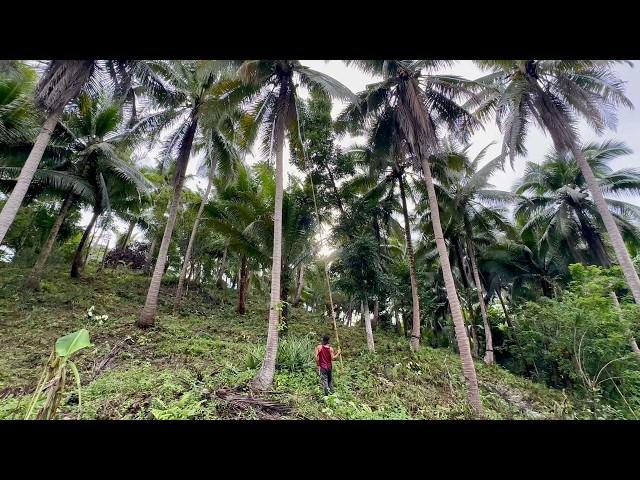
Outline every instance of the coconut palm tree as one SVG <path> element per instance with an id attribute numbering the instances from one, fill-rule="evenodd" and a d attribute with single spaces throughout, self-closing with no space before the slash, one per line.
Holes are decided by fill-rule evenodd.
<path id="1" fill-rule="evenodd" d="M 118 102 L 108 93 L 102 92 L 96 95 L 81 94 L 71 112 L 61 120 L 61 124 L 70 138 L 70 148 L 77 158 L 74 167 L 79 176 L 87 179 L 97 193 L 93 208 L 93 215 L 83 234 L 74 256 L 70 275 L 74 278 L 79 278 L 84 264 L 84 249 L 92 229 L 100 214 L 111 208 L 110 198 L 115 192 L 120 197 L 127 197 L 132 194 L 139 197 L 150 193 L 152 186 L 130 160 L 130 153 L 135 147 L 140 137 L 138 130 L 145 122 L 140 122 L 132 129 L 123 128 L 122 117 Z"/>
<path id="2" fill-rule="evenodd" d="M 368 86 L 366 91 L 358 95 L 358 99 L 342 113 L 338 123 L 339 129 L 346 130 L 351 125 L 363 125 L 375 129 L 380 121 L 389 121 L 398 137 L 421 168 L 427 190 L 435 239 L 441 264 L 462 363 L 463 372 L 468 384 L 469 403 L 476 413 L 481 414 L 482 409 L 474 366 L 452 271 L 443 234 L 429 157 L 440 152 L 437 127 L 444 124 L 453 132 L 465 137 L 475 123 L 474 118 L 454 101 L 468 92 L 468 82 L 455 76 L 433 75 L 433 71 L 451 62 L 434 60 L 360 60 L 347 62 L 368 73 L 382 77 L 382 81 Z"/>
<path id="3" fill-rule="evenodd" d="M 198 134 L 200 121 L 208 110 L 206 104 L 213 97 L 218 96 L 213 87 L 221 72 L 209 64 L 201 65 L 193 61 L 149 61 L 145 64 L 164 88 L 152 93 L 155 106 L 163 110 L 156 125 L 164 127 L 175 127 L 166 141 L 161 156 L 168 162 L 175 158 L 176 169 L 173 179 L 173 192 L 168 215 L 145 303 L 137 323 L 138 327 L 145 328 L 153 325 L 156 312 L 161 282 L 167 260 L 167 256 L 176 220 L 188 164 L 192 151 L 193 144 Z"/>
<path id="4" fill-rule="evenodd" d="M 270 259 L 271 235 L 274 185 L 273 178 L 261 177 L 252 175 L 246 167 L 239 166 L 236 179 L 230 183 L 220 179 L 215 180 L 217 195 L 204 209 L 204 222 L 212 229 L 225 237 L 227 255 L 236 254 L 240 260 L 237 313 L 244 314 L 250 269 L 268 265 Z"/>
<path id="5" fill-rule="evenodd" d="M 57 219 L 27 281 L 27 288 L 38 288 L 41 276 L 59 229 L 73 205 L 84 199 L 88 199 L 94 210 L 91 220 L 85 230 L 73 260 L 71 277 L 79 276 L 84 257 L 83 250 L 92 228 L 100 213 L 110 208 L 109 189 L 120 183 L 127 183 L 132 185 L 138 194 L 149 191 L 150 185 L 126 157 L 122 149 L 133 147 L 131 132 L 122 130 L 119 109 L 110 96 L 104 93 L 93 95 L 82 93 L 60 120 L 60 134 L 56 140 L 56 153 L 64 159 L 56 171 L 64 170 L 67 188 L 64 192 L 64 199 Z M 36 180 L 52 177 L 51 182 L 56 180 L 49 169 L 39 169 L 33 174 Z"/>
<path id="6" fill-rule="evenodd" d="M 95 65 L 95 60 L 51 60 L 48 65 L 34 92 L 34 98 L 35 104 L 45 117 L 44 121 L 21 171 L 16 183 L 0 214 L 0 242 L 1 244 L 18 211 L 26 194 L 54 130 L 63 111 L 68 102 L 77 96 L 93 72 Z"/>
<path id="7" fill-rule="evenodd" d="M 462 158 L 464 167 L 460 169 L 450 169 L 438 178 L 438 197 L 440 207 L 446 220 L 445 235 L 456 249 L 462 263 L 460 273 L 464 280 L 466 276 L 465 260 L 462 256 L 462 252 L 466 251 L 477 296 L 485 333 L 485 364 L 495 364 L 492 335 L 488 317 L 478 265 L 478 249 L 483 245 L 493 244 L 496 240 L 496 232 L 503 231 L 508 227 L 504 210 L 516 197 L 510 192 L 497 190 L 488 182 L 491 176 L 502 167 L 503 159 L 502 154 L 479 167 L 491 145 L 487 145 L 472 159 L 468 158 L 468 146 L 461 149 L 456 147 L 453 142 L 447 142 L 452 154 Z"/>
<path id="8" fill-rule="evenodd" d="M 207 185 L 194 222 L 181 269 L 174 302 L 174 311 L 177 311 L 180 305 L 187 271 L 201 216 L 210 194 L 214 179 L 217 173 L 228 182 L 233 176 L 241 159 L 241 149 L 246 154 L 246 142 L 238 135 L 239 123 L 246 117 L 239 109 L 235 109 L 221 119 L 213 118 L 214 124 L 203 129 L 202 140 L 195 145 L 194 151 L 204 151 L 205 159 L 201 169 L 207 169 Z"/>
<path id="9" fill-rule="evenodd" d="M 527 162 L 524 175 L 515 184 L 515 193 L 523 196 L 516 205 L 515 214 L 526 221 L 524 228 L 541 228 L 542 240 L 548 242 L 551 247 L 566 246 L 573 262 L 587 261 L 606 267 L 612 266 L 602 234 L 606 229 L 591 196 L 584 177 L 575 159 L 568 154 L 554 151 L 548 154 L 542 163 Z M 631 154 L 631 150 L 622 142 L 606 141 L 599 144 L 591 143 L 582 147 L 582 152 L 598 181 L 600 190 L 610 195 L 634 194 L 640 191 L 640 171 L 632 168 L 614 171 L 606 164 L 619 156 Z M 636 225 L 640 217 L 640 209 L 634 205 L 615 198 L 605 198 L 608 207 L 626 241 L 638 244 L 640 231 Z M 581 249 L 579 240 L 583 241 L 587 248 Z"/>
<path id="10" fill-rule="evenodd" d="M 611 68 L 618 61 L 582 60 L 492 60 L 476 62 L 481 67 L 491 72 L 478 80 L 477 85 L 482 92 L 470 101 L 480 119 L 495 112 L 497 124 L 504 134 L 504 150 L 512 158 L 526 153 L 525 142 L 527 130 L 532 120 L 551 136 L 556 150 L 571 153 L 578 165 L 609 236 L 610 241 L 636 303 L 640 303 L 640 280 L 625 246 L 624 241 L 588 161 L 581 149 L 576 122 L 582 117 L 598 134 L 608 127 L 615 127 L 614 108 L 618 106 L 633 107 L 630 101 L 624 94 L 624 83 L 615 76 Z"/>
<path id="11" fill-rule="evenodd" d="M 278 328 L 281 306 L 281 292 L 280 285 L 282 252 L 283 152 L 285 135 L 288 134 L 290 142 L 301 142 L 297 108 L 297 100 L 296 83 L 308 88 L 324 90 L 329 96 L 344 99 L 351 99 L 352 93 L 339 82 L 326 75 L 301 65 L 298 60 L 244 60 L 238 69 L 237 75 L 240 82 L 235 89 L 235 95 L 241 98 L 246 98 L 251 102 L 256 128 L 261 128 L 262 138 L 263 154 L 270 157 L 272 146 L 275 151 L 276 183 L 274 213 L 274 226 L 269 323 L 264 362 L 251 384 L 258 389 L 266 389 L 272 384 L 275 368 L 278 343 Z"/>

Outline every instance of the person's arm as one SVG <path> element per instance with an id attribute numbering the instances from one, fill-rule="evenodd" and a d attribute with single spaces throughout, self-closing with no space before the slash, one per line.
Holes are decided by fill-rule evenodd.
<path id="1" fill-rule="evenodd" d="M 340 351 L 339 349 L 337 353 L 334 353 L 334 351 L 332 347 L 330 347 L 330 352 L 332 356 L 333 361 L 334 360 L 338 358 L 341 352 Z"/>
<path id="2" fill-rule="evenodd" d="M 318 367 L 320 366 L 319 359 L 320 346 L 316 346 L 315 351 L 315 357 L 316 363 Z"/>

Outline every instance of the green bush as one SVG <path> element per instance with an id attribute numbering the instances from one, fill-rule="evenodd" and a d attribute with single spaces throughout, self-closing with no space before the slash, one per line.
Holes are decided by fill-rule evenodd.
<path id="1" fill-rule="evenodd" d="M 282 371 L 299 372 L 314 367 L 314 362 L 313 354 L 314 348 L 314 344 L 311 338 L 307 337 L 297 337 L 289 336 L 280 340 L 278 349 L 277 362 L 277 369 Z M 265 346 L 262 344 L 248 346 L 244 361 L 246 369 L 256 369 L 261 366 L 265 351 Z"/>
<path id="2" fill-rule="evenodd" d="M 543 299 L 536 302 L 528 302 L 514 313 L 514 329 L 510 332 L 508 348 L 511 357 L 506 366 L 516 373 L 532 376 L 554 387 L 575 387 L 587 394 L 591 401 L 593 416 L 598 416 L 599 404 L 601 400 L 614 403 L 627 412 L 640 409 L 640 375 L 638 360 L 630 350 L 629 333 L 637 329 L 638 309 L 636 305 L 625 301 L 619 268 L 605 269 L 595 266 L 571 265 L 570 269 L 573 281 L 560 299 Z M 621 303 L 621 313 L 616 309 L 610 295 L 610 291 L 616 291 Z"/>

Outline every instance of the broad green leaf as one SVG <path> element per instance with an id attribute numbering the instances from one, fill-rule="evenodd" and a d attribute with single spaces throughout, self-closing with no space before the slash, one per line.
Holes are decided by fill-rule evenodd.
<path id="1" fill-rule="evenodd" d="M 77 351 L 84 348 L 92 346 L 90 340 L 89 333 L 85 328 L 57 339 L 55 346 L 56 354 L 61 357 L 68 357 Z"/>

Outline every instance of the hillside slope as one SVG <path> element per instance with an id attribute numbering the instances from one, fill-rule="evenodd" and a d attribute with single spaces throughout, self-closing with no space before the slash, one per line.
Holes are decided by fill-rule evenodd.
<path id="1" fill-rule="evenodd" d="M 125 271 L 88 272 L 85 279 L 73 282 L 65 271 L 50 270 L 45 277 L 41 293 L 25 294 L 20 287 L 27 271 L 8 267 L 0 268 L 0 328 L 3 340 L 0 344 L 0 418 L 21 418 L 28 400 L 56 338 L 83 327 L 89 330 L 94 347 L 79 354 L 77 362 L 82 379 L 82 419 L 249 419 L 264 418 L 323 419 L 470 419 L 458 356 L 448 350 L 423 347 L 415 355 L 408 351 L 408 341 L 391 332 L 375 331 L 377 354 L 368 354 L 362 326 L 339 328 L 344 360 L 335 367 L 335 394 L 324 400 L 312 360 L 312 350 L 322 333 L 331 333 L 331 325 L 319 316 L 293 309 L 287 332 L 282 333 L 282 350 L 273 391 L 250 398 L 246 386 L 259 365 L 266 334 L 267 300 L 253 290 L 250 294 L 245 317 L 235 313 L 233 292 L 190 291 L 179 315 L 171 315 L 172 286 L 163 289 L 156 327 L 143 332 L 133 325 L 144 300 L 149 277 Z M 489 367 L 478 362 L 478 376 L 487 417 L 493 419 L 581 418 L 583 414 L 578 402 L 557 391 L 513 375 L 498 366 Z M 76 418 L 78 414 L 77 398 L 71 385 L 61 410 L 61 418 Z M 94 315 L 108 315 L 108 319 L 100 321 L 86 316 L 90 306 L 95 306 Z"/>

